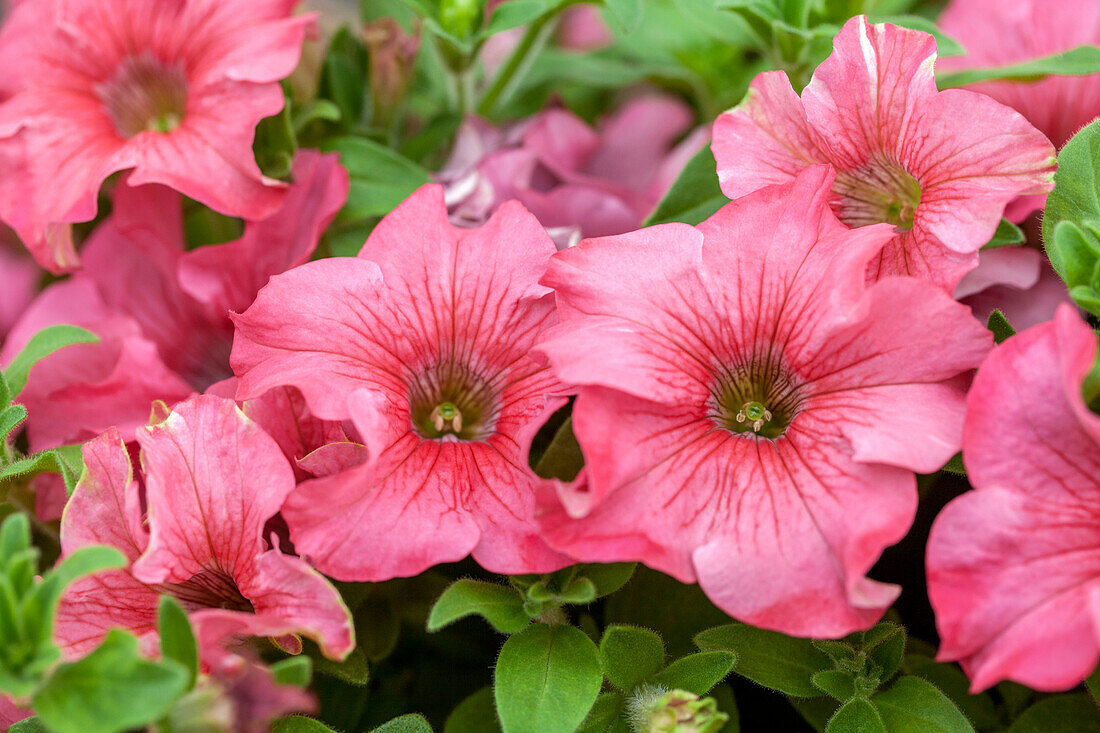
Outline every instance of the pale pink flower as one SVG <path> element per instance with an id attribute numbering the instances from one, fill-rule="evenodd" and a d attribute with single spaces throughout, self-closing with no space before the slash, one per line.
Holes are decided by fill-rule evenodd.
<path id="1" fill-rule="evenodd" d="M 429 185 L 418 190 L 375 228 L 358 256 L 315 261 L 273 278 L 246 312 L 234 318 L 237 328 L 231 360 L 240 380 L 238 399 L 255 398 L 272 388 L 291 384 L 302 392 L 312 414 L 326 420 L 351 419 L 366 445 L 368 461 L 350 471 L 301 483 L 282 510 L 297 550 L 326 573 L 340 579 L 373 581 L 416 574 L 436 563 L 455 561 L 469 554 L 489 570 L 502 573 L 548 572 L 569 562 L 541 541 L 533 516 L 537 477 L 526 464 L 531 439 L 548 416 L 565 403 L 562 387 L 546 367 L 527 355 L 533 343 L 556 320 L 551 290 L 537 284 L 555 247 L 537 221 L 516 202 L 503 204 L 485 226 L 471 231 L 449 225 L 441 186 Z"/>
<path id="2" fill-rule="evenodd" d="M 743 104 L 717 118 L 713 146 L 723 193 L 734 199 L 767 185 L 786 182 L 807 165 L 829 163 L 838 170 L 831 201 L 835 214 L 850 228 L 885 222 L 895 226 L 895 236 L 868 266 L 869 279 L 903 273 L 929 280 L 949 291 L 978 263 L 978 250 L 991 239 L 1007 204 L 1019 195 L 1043 193 L 1053 188 L 1054 148 L 1020 114 L 981 94 L 962 90 L 937 91 L 933 70 L 937 49 L 932 35 L 887 24 L 870 25 L 862 15 L 847 22 L 836 37 L 832 54 L 818 68 L 800 97 L 795 94 L 784 71 L 770 71 L 756 77 Z"/>
<path id="3" fill-rule="evenodd" d="M 1063 52 L 1081 45 L 1100 45 L 1100 4 L 1092 0 L 1015 0 L 1011 2 L 996 0 L 953 0 L 937 21 L 941 28 L 966 49 L 966 56 L 944 58 L 940 69 L 952 71 L 975 67 L 982 68 L 1015 64 Z M 1053 76 L 1034 82 L 991 81 L 972 85 L 972 89 L 982 92 L 1020 112 L 1059 148 L 1081 128 L 1100 115 L 1100 73 L 1080 76 Z"/>
<path id="4" fill-rule="evenodd" d="M 224 213 L 254 219 L 267 217 L 279 206 L 286 189 L 283 184 L 263 177 L 251 151 L 256 123 L 284 107 L 279 80 L 289 75 L 298 62 L 302 39 L 313 17 L 291 15 L 297 0 L 40 0 L 16 4 L 0 32 L 0 63 L 5 79 L 0 95 L 9 97 L 0 105 L 0 218 L 12 226 L 42 266 L 59 273 L 79 265 L 67 224 L 94 218 L 100 185 L 111 173 L 131 168 L 130 185 L 165 184 Z"/>
<path id="5" fill-rule="evenodd" d="M 871 625 L 896 598 L 900 589 L 864 577 L 883 549 L 906 535 L 917 506 L 914 472 L 935 472 L 960 446 L 966 374 L 991 347 L 991 336 L 963 307 L 934 286 L 913 278 L 887 278 L 866 286 L 865 266 L 894 235 L 888 224 L 849 230 L 836 219 L 827 205 L 834 174 L 828 166 L 812 166 L 788 184 L 770 187 L 729 204 L 697 227 L 671 223 L 620 236 L 589 240 L 556 255 L 543 282 L 556 290 L 561 321 L 539 346 L 562 381 L 580 386 L 572 414 L 574 430 L 586 458 L 586 486 L 559 486 L 565 507 L 540 518 L 548 543 L 587 562 L 641 561 L 686 583 L 696 582 L 721 609 L 746 623 L 803 636 L 834 637 Z"/>
<path id="6" fill-rule="evenodd" d="M 166 187 L 151 185 L 134 187 L 123 183 L 116 187 L 114 213 L 91 234 L 84 250 L 84 270 L 47 288 L 27 310 L 0 352 L 0 362 L 7 363 L 37 330 L 56 323 L 70 323 L 90 329 L 102 342 L 72 346 L 48 357 L 34 367 L 20 400 L 29 410 L 28 434 L 33 450 L 88 438 L 116 425 L 127 440 L 148 420 L 151 401 L 162 400 L 171 404 L 232 375 L 228 360 L 233 330 L 229 312 L 246 308 L 270 276 L 308 260 L 323 231 L 347 198 L 348 176 L 334 155 L 300 150 L 293 164 L 294 179 L 280 209 L 263 221 L 246 221 L 240 239 L 185 252 L 181 196 Z"/>
<path id="7" fill-rule="evenodd" d="M 994 310 L 1000 310 L 1017 332 L 1051 319 L 1060 305 L 1072 302 L 1065 284 L 1055 273 L 1046 257 L 1039 250 L 1025 246 L 1008 246 L 981 251 L 979 266 L 966 274 L 955 288 L 954 295 L 961 302 L 971 307 L 974 315 L 985 323 Z"/>
<path id="8" fill-rule="evenodd" d="M 1083 404 L 1082 383 L 1097 355 L 1097 338 L 1070 306 L 1062 306 L 1054 320 L 1020 333 L 996 347 L 979 369 L 968 397 L 962 455 L 973 490 L 953 500 L 934 521 L 927 550 L 927 578 L 941 643 L 939 659 L 960 661 L 976 692 L 1008 678 L 1040 690 L 1068 690 L 1082 681 L 1100 662 L 1100 418 Z"/>
<path id="9" fill-rule="evenodd" d="M 560 247 L 580 238 L 623 233 L 637 228 L 665 194 L 688 160 L 704 146 L 705 130 L 698 130 L 677 142 L 689 129 L 693 116 L 688 106 L 676 99 L 647 94 L 630 101 L 605 120 L 596 131 L 567 110 L 551 109 L 503 131 L 478 118 L 469 118 L 458 132 L 449 162 L 436 178 L 446 186 L 448 207 L 454 224 L 470 226 L 482 224 L 503 201 L 515 199 L 524 204 L 551 232 Z"/>
<path id="10" fill-rule="evenodd" d="M 19 249 L 9 246 L 8 238 L 0 231 L 0 340 L 4 339 L 38 292 L 43 273 L 33 260 Z"/>
<path id="11" fill-rule="evenodd" d="M 15 723 L 25 719 L 34 715 L 34 711 L 17 706 L 7 695 L 0 693 L 0 725 L 4 726 L 4 730 Z"/>
<path id="12" fill-rule="evenodd" d="M 76 657 L 94 647 L 110 627 L 120 626 L 142 637 L 146 648 L 156 649 L 156 607 L 161 593 L 173 594 L 187 610 L 208 659 L 220 657 L 216 643 L 225 631 L 280 638 L 281 644 L 294 646 L 293 635 L 305 635 L 316 641 L 327 656 L 343 659 L 355 645 L 350 615 L 334 587 L 299 558 L 284 554 L 265 535 L 265 523 L 278 512 L 295 483 L 291 469 L 275 442 L 243 414 L 231 400 L 202 395 L 179 404 L 163 423 L 137 430 L 143 476 L 135 482 L 130 456 L 118 431 L 113 428 L 84 445 L 85 472 L 66 508 L 60 532 L 63 556 L 89 544 L 107 544 L 120 549 L 131 562 L 126 569 L 104 572 L 76 582 L 66 592 L 58 610 L 55 634 L 67 655 Z"/>

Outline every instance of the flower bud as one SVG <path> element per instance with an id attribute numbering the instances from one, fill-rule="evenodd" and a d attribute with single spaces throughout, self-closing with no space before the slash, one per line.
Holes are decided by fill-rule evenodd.
<path id="1" fill-rule="evenodd" d="M 718 710 L 716 701 L 710 697 L 700 698 L 693 693 L 677 689 L 670 692 L 658 687 L 644 686 L 633 694 L 629 705 L 633 727 L 639 733 L 718 733 L 729 719 L 728 715 Z"/>

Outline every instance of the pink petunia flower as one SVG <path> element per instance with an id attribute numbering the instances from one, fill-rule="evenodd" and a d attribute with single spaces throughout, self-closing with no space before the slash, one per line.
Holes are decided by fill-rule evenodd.
<path id="1" fill-rule="evenodd" d="M 1061 304 L 1072 302 L 1066 285 L 1057 275 L 1041 251 L 1027 246 L 1010 246 L 981 251 L 979 266 L 967 273 L 957 285 L 954 292 L 956 299 L 971 307 L 974 315 L 985 323 L 994 310 L 1000 310 L 1017 332 L 1051 319 Z"/>
<path id="2" fill-rule="evenodd" d="M 933 70 L 937 48 L 931 35 L 886 24 L 870 25 L 862 15 L 847 22 L 836 37 L 833 54 L 819 66 L 799 99 L 784 72 L 771 70 L 756 77 L 744 102 L 715 121 L 713 148 L 723 192 L 734 199 L 768 185 L 786 182 L 808 165 L 828 163 L 838 170 L 831 201 L 835 214 L 850 228 L 885 222 L 894 225 L 896 234 L 868 266 L 869 279 L 899 274 L 924 278 L 949 291 L 978 263 L 978 250 L 991 238 L 1007 204 L 1019 195 L 1043 193 L 1053 188 L 1054 148 L 1020 114 L 981 94 L 960 90 L 937 91 Z"/>
<path id="3" fill-rule="evenodd" d="M 185 252 L 181 196 L 162 186 L 117 186 L 113 214 L 92 233 L 84 250 L 85 268 L 79 273 L 46 289 L 26 311 L 0 353 L 0 362 L 7 363 L 38 329 L 56 323 L 71 323 L 88 328 L 102 339 L 100 343 L 71 346 L 37 363 L 20 398 L 29 411 L 28 434 L 33 450 L 89 438 L 115 425 L 129 441 L 136 428 L 147 423 L 151 401 L 162 400 L 171 404 L 232 375 L 228 360 L 232 337 L 231 310 L 244 310 L 270 276 L 308 260 L 323 231 L 347 198 L 348 176 L 334 155 L 300 150 L 293 164 L 294 181 L 276 214 L 262 221 L 246 221 L 240 239 Z"/>
<path id="4" fill-rule="evenodd" d="M 229 400 L 201 395 L 178 405 L 163 423 L 138 430 L 143 475 L 135 482 L 130 458 L 119 432 L 112 428 L 83 447 L 86 470 L 65 511 L 61 529 L 63 555 L 90 544 L 107 544 L 118 548 L 132 561 L 127 569 L 104 572 L 76 582 L 67 590 L 59 607 L 55 634 L 67 655 L 76 657 L 94 647 L 113 625 L 128 629 L 143 639 L 147 648 L 156 648 L 156 609 L 161 592 L 175 596 L 188 612 L 207 659 L 220 657 L 209 628 L 277 638 L 293 646 L 293 635 L 303 634 L 315 640 L 326 655 L 342 660 L 354 647 L 354 633 L 349 613 L 336 589 L 303 561 L 268 545 L 264 524 L 277 513 L 295 484 L 290 467 L 276 444 Z"/>
<path id="5" fill-rule="evenodd" d="M 567 110 L 550 109 L 509 129 L 500 130 L 477 118 L 469 118 L 458 132 L 450 160 L 436 178 L 445 185 L 452 223 L 467 226 L 481 225 L 505 200 L 517 199 L 547 227 L 560 247 L 577 241 L 581 238 L 623 233 L 638 227 L 667 191 L 688 160 L 704 145 L 706 130 L 697 130 L 678 142 L 692 123 L 692 113 L 684 103 L 670 97 L 647 95 L 633 99 L 604 121 L 597 132 Z"/>
<path id="6" fill-rule="evenodd" d="M 2 341 L 35 297 L 43 273 L 33 260 L 24 253 L 12 235 L 9 243 L 9 237 L 0 231 L 0 305 L 0 341 Z M 15 241 L 14 247 L 8 245 Z"/>
<path id="7" fill-rule="evenodd" d="M 1062 306 L 1054 320 L 1019 333 L 998 346 L 980 367 L 967 400 L 962 454 L 973 489 L 952 501 L 935 520 L 927 547 L 928 589 L 941 639 L 939 659 L 960 661 L 976 692 L 1008 678 L 1040 690 L 1065 690 L 1079 684 L 1100 662 L 1100 418 L 1083 405 L 1082 383 L 1097 355 L 1097 338 L 1070 306 Z"/>
<path id="8" fill-rule="evenodd" d="M 252 145 L 256 123 L 280 110 L 285 102 L 278 81 L 291 73 L 298 61 L 302 42 L 313 16 L 291 16 L 296 0 L 41 0 L 16 4 L 0 33 L 0 68 L 5 69 L 0 108 L 0 218 L 14 228 L 42 266 L 58 273 L 80 265 L 66 224 L 94 218 L 99 187 L 113 172 L 131 169 L 130 184 L 162 183 L 229 215 L 261 219 L 278 209 L 286 186 L 263 176 L 253 157 Z"/>
<path id="9" fill-rule="evenodd" d="M 527 355 L 534 341 L 556 320 L 550 290 L 537 284 L 555 247 L 537 221 L 517 203 L 505 203 L 481 229 L 467 230 L 449 225 L 441 186 L 429 185 L 419 189 L 377 226 L 357 257 L 322 259 L 273 278 L 246 312 L 234 318 L 237 328 L 231 361 L 240 379 L 238 399 L 254 398 L 277 386 L 292 385 L 300 390 L 313 414 L 325 420 L 351 419 L 366 445 L 368 460 L 354 470 L 302 483 L 282 508 L 296 549 L 325 573 L 341 579 L 374 581 L 417 574 L 435 563 L 454 561 L 470 554 L 488 570 L 503 573 L 548 572 L 569 562 L 541 541 L 532 515 L 538 478 L 526 465 L 530 441 L 547 416 L 565 403 L 562 387 L 548 369 Z"/>
<path id="10" fill-rule="evenodd" d="M 836 219 L 827 205 L 834 174 L 828 166 L 811 166 L 788 184 L 770 187 L 729 204 L 697 227 L 670 224 L 586 242 L 556 255 L 543 282 L 556 290 L 561 321 L 539 346 L 562 381 L 580 386 L 573 412 L 573 426 L 586 460 L 587 486 L 559 486 L 564 507 L 540 518 L 549 544 L 588 562 L 639 560 L 684 582 L 696 582 L 722 610 L 748 623 L 802 636 L 835 637 L 871 625 L 895 599 L 900 589 L 864 577 L 883 549 L 906 535 L 918 503 L 913 472 L 934 472 L 959 448 L 966 376 L 992 345 L 990 335 L 964 307 L 930 284 L 911 278 L 887 278 L 866 286 L 865 266 L 894 235 L 888 224 L 849 230 Z"/>
<path id="11" fill-rule="evenodd" d="M 1081 45 L 1100 45 L 1100 5 L 1092 0 L 1019 0 L 1009 3 L 992 0 L 953 0 L 937 21 L 943 31 L 963 45 L 967 52 L 965 56 L 944 58 L 940 67 L 945 70 L 992 67 L 1014 64 L 1063 52 Z M 1019 111 L 1059 148 L 1080 129 L 1100 115 L 1100 73 L 1080 76 L 1052 76 L 1036 82 L 993 81 L 976 84 L 971 87 Z"/>

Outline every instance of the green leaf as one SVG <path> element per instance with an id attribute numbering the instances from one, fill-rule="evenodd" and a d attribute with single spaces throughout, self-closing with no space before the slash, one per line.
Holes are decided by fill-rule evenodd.
<path id="1" fill-rule="evenodd" d="M 609 12 L 610 19 L 618 32 L 623 35 L 629 34 L 640 24 L 643 13 L 643 0 L 603 0 L 605 6 Z"/>
<path id="2" fill-rule="evenodd" d="M 1002 219 L 999 224 L 993 236 L 989 242 L 983 246 L 983 249 L 992 249 L 1006 246 L 1020 244 L 1026 242 L 1026 236 L 1022 229 L 1006 219 Z"/>
<path id="3" fill-rule="evenodd" d="M 824 670 L 814 673 L 811 679 L 814 685 L 819 689 L 834 698 L 842 702 L 848 701 L 856 694 L 854 678 L 850 674 L 834 669 L 832 670 Z"/>
<path id="4" fill-rule="evenodd" d="M 7 439 L 10 433 L 26 419 L 27 415 L 26 409 L 21 405 L 10 405 L 0 411 L 0 441 Z"/>
<path id="5" fill-rule="evenodd" d="M 495 668 L 494 697 L 504 733 L 572 733 L 584 719 L 596 700 L 603 679 L 598 650 L 589 637 L 575 627 L 534 624 L 508 638 L 502 649 Z"/>
<path id="6" fill-rule="evenodd" d="M 829 721 L 825 729 L 826 733 L 887 733 L 887 728 L 875 707 L 865 699 L 857 698 L 851 700 L 840 707 Z"/>
<path id="7" fill-rule="evenodd" d="M 364 687 L 370 683 L 371 678 L 369 661 L 362 649 L 356 646 L 344 661 L 338 662 L 323 656 L 315 646 L 310 643 L 306 647 L 316 672 L 339 680 L 353 686 Z"/>
<path id="8" fill-rule="evenodd" d="M 1055 188 L 1048 196 L 1042 222 L 1042 232 L 1043 240 L 1056 270 L 1065 280 L 1064 267 L 1056 252 L 1051 251 L 1055 229 L 1059 223 L 1065 220 L 1079 222 L 1087 219 L 1100 217 L 1100 141 L 1100 119 L 1086 126 L 1067 142 L 1058 155 L 1058 167 L 1054 176 Z"/>
<path id="9" fill-rule="evenodd" d="M 610 683 L 622 690 L 629 692 L 638 684 L 661 670 L 664 662 L 664 647 L 659 635 L 646 629 L 619 625 L 611 625 L 605 631 L 599 645 L 600 657 L 604 674 Z"/>
<path id="10" fill-rule="evenodd" d="M 79 661 L 58 666 L 33 699 L 33 707 L 47 727 L 59 733 L 117 733 L 151 724 L 164 716 L 187 687 L 188 673 L 182 666 L 171 660 L 153 661 L 142 657 L 136 637 L 118 629 L 111 629 L 99 647 Z"/>
<path id="11" fill-rule="evenodd" d="M 1100 711 L 1088 696 L 1064 694 L 1042 700 L 1025 710 L 1008 729 L 1007 733 L 1094 733 L 1100 729 Z"/>
<path id="12" fill-rule="evenodd" d="M 1089 219 L 1081 222 L 1063 221 L 1055 227 L 1053 242 L 1047 244 L 1047 251 L 1056 270 L 1068 287 L 1072 298 L 1082 307 L 1095 314 L 1100 314 L 1100 219 Z"/>
<path id="13" fill-rule="evenodd" d="M 616 692 L 608 692 L 600 695 L 580 727 L 577 733 L 606 733 L 608 729 L 619 717 L 623 709 L 624 701 L 622 693 Z"/>
<path id="14" fill-rule="evenodd" d="M 1094 700 L 1100 703 L 1100 666 L 1085 679 L 1084 683 L 1087 690 Z"/>
<path id="15" fill-rule="evenodd" d="M 7 728 L 7 733 L 50 733 L 48 728 L 44 725 L 38 717 L 34 716 L 14 723 Z"/>
<path id="16" fill-rule="evenodd" d="M 672 689 L 681 689 L 704 697 L 713 687 L 724 679 L 734 667 L 738 657 L 733 653 L 728 651 L 705 651 L 684 657 L 673 662 L 653 678 L 656 683 Z"/>
<path id="17" fill-rule="evenodd" d="M 482 36 L 489 36 L 530 23 L 552 8 L 555 3 L 544 0 L 512 0 L 496 7 Z"/>
<path id="18" fill-rule="evenodd" d="M 732 651 L 736 656 L 735 672 L 764 686 L 795 697 L 816 697 L 821 692 L 812 684 L 812 674 L 834 667 L 829 657 L 814 647 L 810 640 L 786 636 L 777 632 L 760 629 L 743 624 L 730 624 L 701 632 L 695 636 L 695 643 L 703 650 L 719 649 Z"/>
<path id="19" fill-rule="evenodd" d="M 271 729 L 272 733 L 335 733 L 334 729 L 314 719 L 303 716 L 295 715 L 282 718 L 273 722 Z"/>
<path id="20" fill-rule="evenodd" d="M 642 225 L 647 226 L 672 222 L 682 222 L 694 225 L 699 223 L 714 213 L 730 200 L 721 192 L 716 171 L 716 163 L 709 146 L 706 146 L 689 161 L 672 186 Z"/>
<path id="21" fill-rule="evenodd" d="M 928 680 L 950 698 L 979 730 L 986 730 L 997 727 L 1000 722 L 1000 717 L 993 701 L 987 693 L 973 695 L 969 693 L 969 679 L 956 665 L 939 663 L 927 656 L 909 655 L 903 661 L 902 668 L 905 673 Z"/>
<path id="22" fill-rule="evenodd" d="M 392 720 L 374 729 L 372 733 L 432 733 L 432 728 L 428 722 L 422 715 L 416 714 L 406 714 Z"/>
<path id="23" fill-rule="evenodd" d="M 31 543 L 31 537 L 29 521 L 25 514 L 20 513 L 11 515 L 0 524 L 0 567 L 5 566 L 17 554 L 29 548 Z"/>
<path id="24" fill-rule="evenodd" d="M 298 687 L 307 687 L 311 684 L 313 666 L 311 658 L 304 655 L 298 655 L 278 661 L 270 666 L 270 670 L 276 682 L 281 685 L 290 685 Z"/>
<path id="25" fill-rule="evenodd" d="M 1051 75 L 1085 75 L 1100 72 L 1100 47 L 1085 45 L 1060 53 L 1021 63 L 992 68 L 978 69 L 969 69 L 937 75 L 937 83 L 940 89 L 964 86 L 987 80 L 1035 81 Z"/>
<path id="26" fill-rule="evenodd" d="M 588 579 L 595 585 L 597 598 L 609 595 L 623 587 L 631 578 L 636 568 L 636 563 L 611 563 L 607 564 L 585 564 L 578 566 L 578 575 Z"/>
<path id="27" fill-rule="evenodd" d="M 4 377 L 13 398 L 18 396 L 24 387 L 30 370 L 37 362 L 56 351 L 67 346 L 83 343 L 97 343 L 99 338 L 85 329 L 65 324 L 45 328 L 36 333 L 27 344 L 12 360 L 4 372 Z"/>
<path id="28" fill-rule="evenodd" d="M 15 461 L 0 469 L 0 480 L 23 479 L 43 473 L 54 473 L 62 475 L 66 482 L 67 488 L 71 481 L 74 486 L 79 477 L 78 470 L 67 463 L 58 449 L 49 449 Z"/>
<path id="29" fill-rule="evenodd" d="M 557 600 L 562 603 L 569 604 L 587 604 L 593 602 L 597 597 L 597 590 L 595 585 L 590 579 L 582 577 L 576 577 L 556 596 Z"/>
<path id="30" fill-rule="evenodd" d="M 499 733 L 500 728 L 493 699 L 493 691 L 490 686 L 486 686 L 469 696 L 456 706 L 447 719 L 444 726 L 444 733 Z"/>
<path id="31" fill-rule="evenodd" d="M 584 458 L 579 445 L 572 430 L 571 416 L 563 422 L 535 468 L 535 473 L 544 478 L 555 478 L 565 481 L 571 481 L 575 479 L 584 465 Z"/>
<path id="32" fill-rule="evenodd" d="M 881 669 L 881 681 L 887 680 L 898 670 L 905 653 L 907 636 L 904 627 L 895 624 L 885 623 L 880 623 L 871 630 L 865 633 L 864 650 L 870 650 L 869 656 Z M 875 642 L 869 643 L 868 638 L 873 631 L 879 632 L 880 636 Z"/>
<path id="33" fill-rule="evenodd" d="M 100 571 L 125 567 L 128 563 L 127 558 L 116 548 L 104 545 L 89 545 L 80 548 L 66 557 L 48 573 L 49 577 L 58 577 L 62 586 L 66 586 L 77 579 Z"/>
<path id="34" fill-rule="evenodd" d="M 987 328 L 993 333 L 995 342 L 999 344 L 1015 334 L 1016 332 L 1002 312 L 996 308 L 990 315 L 987 324 Z"/>
<path id="35" fill-rule="evenodd" d="M 931 683 L 919 677 L 903 676 L 890 689 L 873 695 L 871 699 L 890 733 L 974 733 L 974 729 L 965 716 L 946 695 Z"/>
<path id="36" fill-rule="evenodd" d="M 340 215 L 346 221 L 381 216 L 388 213 L 423 184 L 430 182 L 429 174 L 418 165 L 392 150 L 364 137 L 345 136 L 326 140 L 322 146 L 322 150 L 339 152 L 342 164 L 348 169 L 351 180 L 348 201 Z"/>
<path id="37" fill-rule="evenodd" d="M 290 176 L 293 158 L 297 147 L 294 129 L 291 122 L 290 111 L 290 103 L 286 102 L 279 113 L 262 119 L 257 126 L 254 139 L 253 148 L 256 161 L 264 175 L 277 179 L 285 179 Z"/>
<path id="38" fill-rule="evenodd" d="M 343 26 L 333 35 L 324 58 L 319 83 L 319 98 L 330 100 L 336 106 L 343 130 L 352 130 L 363 117 L 366 103 L 368 68 L 368 54 L 364 45 L 347 26 Z"/>
<path id="39" fill-rule="evenodd" d="M 199 658 L 196 640 L 186 613 L 175 598 L 164 593 L 159 600 L 157 629 L 159 636 L 162 657 L 178 662 L 188 673 L 187 689 L 191 689 L 194 685 L 199 670 Z"/>
<path id="40" fill-rule="evenodd" d="M 469 579 L 460 579 L 446 589 L 431 609 L 427 623 L 427 631 L 434 632 L 462 618 L 475 614 L 481 616 L 501 633 L 514 633 L 528 626 L 529 618 L 523 609 L 523 598 L 511 587 Z"/>

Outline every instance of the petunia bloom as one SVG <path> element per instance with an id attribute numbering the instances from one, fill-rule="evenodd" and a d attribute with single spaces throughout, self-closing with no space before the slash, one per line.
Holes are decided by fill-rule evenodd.
<path id="1" fill-rule="evenodd" d="M 470 226 L 482 224 L 502 202 L 515 198 L 531 211 L 551 232 L 560 247 L 586 237 L 624 233 L 638 227 L 669 188 L 688 160 L 704 145 L 705 131 L 697 130 L 678 142 L 691 125 L 692 112 L 685 104 L 668 96 L 644 95 L 625 104 L 595 130 L 567 110 L 551 109 L 508 129 L 498 129 L 477 118 L 469 118 L 458 132 L 450 160 L 436 178 L 446 186 L 451 219 L 454 224 Z"/>
<path id="2" fill-rule="evenodd" d="M 1008 3 L 991 0 L 953 0 L 937 20 L 942 30 L 965 47 L 966 55 L 944 59 L 941 67 L 946 70 L 993 67 L 1014 64 L 1063 52 L 1082 45 L 1100 45 L 1100 5 L 1092 0 L 1018 0 Z M 1053 76 L 1034 82 L 992 81 L 975 84 L 971 87 L 1019 111 L 1059 148 L 1081 128 L 1100 115 L 1100 73 L 1078 76 Z"/>
<path id="3" fill-rule="evenodd" d="M 977 692 L 1007 678 L 1041 690 L 1072 689 L 1094 670 L 1100 658 L 1100 419 L 1084 405 L 1081 386 L 1097 355 L 1097 337 L 1069 306 L 1062 306 L 1054 320 L 1019 333 L 998 346 L 980 367 L 968 396 L 962 456 L 973 490 L 951 501 L 934 522 L 927 547 L 928 590 L 941 640 L 939 659 L 960 661 Z"/>
<path id="4" fill-rule="evenodd" d="M 93 648 L 113 625 L 130 630 L 155 649 L 157 607 L 160 593 L 172 594 L 187 610 L 208 658 L 219 658 L 210 628 L 284 639 L 301 633 L 315 640 L 327 656 L 343 659 L 355 645 L 349 612 L 335 589 L 305 562 L 268 545 L 263 529 L 296 484 L 291 469 L 277 445 L 229 400 L 201 395 L 178 405 L 163 423 L 138 430 L 143 470 L 140 483 L 134 477 L 130 457 L 118 431 L 112 429 L 84 445 L 85 472 L 65 510 L 60 530 L 63 555 L 94 543 L 116 546 L 131 560 L 128 568 L 101 573 L 78 581 L 67 590 L 59 607 L 55 634 L 66 653 L 73 657 Z"/>
<path id="5" fill-rule="evenodd" d="M 1037 249 L 1026 246 L 1010 246 L 982 250 L 978 267 L 966 274 L 955 288 L 954 295 L 961 302 L 970 306 L 978 319 L 985 323 L 994 310 L 1000 310 L 1015 329 L 1019 331 L 1052 319 L 1060 304 L 1072 302 L 1067 287 L 1054 271 L 1046 257 Z"/>
<path id="6" fill-rule="evenodd" d="M 535 340 L 556 320 L 551 290 L 537 284 L 555 247 L 537 221 L 516 202 L 505 203 L 482 228 L 471 230 L 449 225 L 441 186 L 427 185 L 413 194 L 375 228 L 358 256 L 317 260 L 273 278 L 246 312 L 234 318 L 237 328 L 231 360 L 240 380 L 238 399 L 250 399 L 287 384 L 300 390 L 313 414 L 325 420 L 351 419 L 367 447 L 367 461 L 352 470 L 301 483 L 282 509 L 297 551 L 328 575 L 346 580 L 377 580 L 417 574 L 435 563 L 455 561 L 469 554 L 489 570 L 502 573 L 548 572 L 569 562 L 541 541 L 533 516 L 537 478 L 527 465 L 527 453 L 534 434 L 550 414 L 565 403 L 562 387 L 546 367 L 527 355 Z"/>
<path id="7" fill-rule="evenodd" d="M 35 366 L 20 400 L 29 410 L 28 436 L 34 450 L 89 438 L 115 425 L 129 441 L 135 429 L 147 422 L 152 401 L 161 400 L 171 404 L 232 375 L 228 359 L 233 332 L 229 312 L 246 308 L 270 276 L 308 260 L 323 231 L 347 198 L 348 176 L 334 155 L 300 150 L 293 163 L 294 179 L 278 212 L 262 221 L 246 221 L 240 239 L 185 252 L 182 197 L 164 186 L 132 186 L 122 183 L 116 188 L 113 214 L 92 233 L 84 250 L 85 269 L 47 288 L 23 315 L 0 352 L 0 362 L 7 363 L 38 329 L 56 323 L 72 323 L 89 329 L 102 339 L 100 343 L 75 345 L 50 356 Z"/>
<path id="8" fill-rule="evenodd" d="M 802 636 L 835 637 L 870 626 L 895 599 L 900 589 L 864 577 L 883 549 L 906 535 L 917 505 L 914 472 L 935 472 L 959 448 L 966 377 L 992 345 L 990 334 L 959 304 L 937 288 L 914 278 L 887 278 L 866 286 L 866 265 L 894 235 L 889 224 L 849 230 L 829 210 L 832 169 L 814 165 L 793 180 L 735 200 L 697 227 L 675 223 L 585 242 L 555 255 L 543 283 L 556 289 L 561 321 L 539 346 L 562 381 L 579 386 L 572 423 L 586 462 L 587 485 L 559 487 L 564 507 L 540 517 L 548 543 L 586 562 L 639 561 L 685 582 L 697 582 L 718 607 L 747 623 Z"/>
<path id="9" fill-rule="evenodd" d="M 291 15 L 297 0 L 38 0 L 14 5 L 0 35 L 0 65 L 5 71 L 0 118 L 0 218 L 14 228 L 41 265 L 57 273 L 79 266 L 67 224 L 94 218 L 100 185 L 113 172 L 131 169 L 130 185 L 162 183 L 229 215 L 260 220 L 276 210 L 285 194 L 285 185 L 262 176 L 251 147 L 257 122 L 281 110 L 285 101 L 278 81 L 290 74 L 298 62 L 302 40 L 313 17 Z"/>
<path id="10" fill-rule="evenodd" d="M 886 24 L 870 25 L 862 15 L 847 22 L 835 38 L 833 53 L 818 67 L 800 99 L 782 70 L 757 75 L 743 104 L 717 118 L 713 129 L 713 147 L 723 193 L 734 199 L 768 185 L 786 182 L 808 165 L 830 163 L 837 171 L 831 203 L 838 218 L 851 227 L 888 222 L 897 233 L 868 266 L 869 279 L 901 274 L 924 278 L 949 291 L 978 263 L 978 250 L 991 239 L 1007 204 L 1021 194 L 1041 194 L 1053 188 L 1054 150 L 1048 140 L 1018 113 L 981 94 L 962 90 L 937 91 L 933 70 L 937 48 L 931 35 Z"/>

